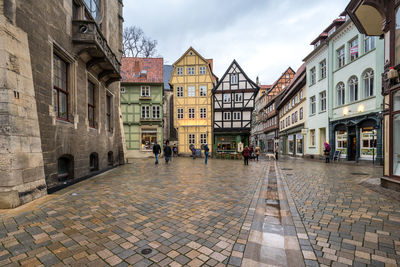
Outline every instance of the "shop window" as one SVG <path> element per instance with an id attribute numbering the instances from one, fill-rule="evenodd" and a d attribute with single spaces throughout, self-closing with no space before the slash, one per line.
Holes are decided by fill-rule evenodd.
<path id="1" fill-rule="evenodd" d="M 74 159 L 72 155 L 62 155 L 58 160 L 58 179 L 59 181 L 63 181 L 69 179 L 73 179 L 74 167 Z"/>
<path id="2" fill-rule="evenodd" d="M 393 138 L 393 175 L 400 176 L 400 127 L 400 114 L 397 114 L 393 116 L 393 130 L 392 134 Z"/>
<path id="3" fill-rule="evenodd" d="M 99 169 L 99 163 L 98 154 L 95 152 L 94 152 L 90 154 L 90 163 L 89 168 L 90 166 L 90 171 L 98 171 Z"/>
<path id="4" fill-rule="evenodd" d="M 400 91 L 398 90 L 394 93 L 393 94 L 393 112 L 395 112 L 400 111 Z"/>
<path id="5" fill-rule="evenodd" d="M 336 150 L 341 152 L 341 154 L 346 155 L 347 153 L 347 132 L 345 131 L 339 130 L 341 131 L 336 131 Z"/>
<path id="6" fill-rule="evenodd" d="M 141 133 L 141 150 L 144 151 L 152 151 L 153 147 L 153 146 L 157 140 L 157 131 L 155 130 L 150 129 L 148 130 L 144 129 Z"/>
<path id="7" fill-rule="evenodd" d="M 107 155 L 108 163 L 109 166 L 112 166 L 114 163 L 114 159 L 113 152 L 111 151 L 109 151 Z"/>
<path id="8" fill-rule="evenodd" d="M 376 155 L 376 147 L 377 131 L 372 128 L 374 127 L 363 127 L 361 130 L 361 156 L 371 156 Z"/>
<path id="9" fill-rule="evenodd" d="M 367 71 L 366 71 L 363 77 L 364 85 L 364 97 L 366 98 L 374 95 L 374 74 L 373 70 L 369 70 Z"/>
<path id="10" fill-rule="evenodd" d="M 303 152 L 303 138 L 302 134 L 297 134 L 296 137 L 296 154 L 302 154 Z"/>
<path id="11" fill-rule="evenodd" d="M 288 153 L 293 154 L 294 152 L 294 140 L 293 135 L 289 135 L 288 138 Z"/>
<path id="12" fill-rule="evenodd" d="M 69 95 L 68 84 L 68 63 L 61 59 L 61 58 L 54 54 L 53 57 L 53 102 L 54 110 L 58 119 L 64 120 L 68 120 L 69 116 L 68 115 Z"/>

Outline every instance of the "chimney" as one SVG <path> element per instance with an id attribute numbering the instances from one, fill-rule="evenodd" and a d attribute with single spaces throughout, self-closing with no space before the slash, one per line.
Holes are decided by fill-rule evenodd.
<path id="1" fill-rule="evenodd" d="M 134 75 L 135 77 L 139 77 L 140 75 L 140 63 L 139 61 L 135 61 L 134 70 Z"/>
<path id="2" fill-rule="evenodd" d="M 256 78 L 256 83 L 259 87 L 260 86 L 259 79 L 258 75 Z"/>

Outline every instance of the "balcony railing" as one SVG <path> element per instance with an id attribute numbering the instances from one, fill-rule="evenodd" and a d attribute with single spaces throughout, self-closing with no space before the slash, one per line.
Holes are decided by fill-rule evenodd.
<path id="1" fill-rule="evenodd" d="M 80 55 L 86 52 L 90 55 L 91 59 L 86 62 L 87 69 L 96 66 L 101 69 L 98 76 L 99 80 L 103 79 L 107 85 L 115 81 L 119 81 L 121 79 L 120 72 L 120 62 L 112 51 L 100 30 L 96 22 L 89 20 L 74 20 L 72 23 L 72 32 L 73 42 L 75 45 L 76 52 Z"/>

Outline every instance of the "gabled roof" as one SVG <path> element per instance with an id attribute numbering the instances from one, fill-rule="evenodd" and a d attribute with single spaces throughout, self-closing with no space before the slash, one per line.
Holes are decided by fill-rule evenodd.
<path id="1" fill-rule="evenodd" d="M 142 58 L 130 57 L 126 57 L 121 59 L 121 69 L 122 83 L 163 83 L 163 58 Z"/>
<path id="2" fill-rule="evenodd" d="M 279 78 L 272 84 L 270 89 L 269 90 L 266 94 L 270 93 L 273 89 L 278 83 L 280 79 L 282 79 L 285 74 L 286 76 L 286 73 L 290 70 L 295 74 L 297 73 L 290 67 L 289 67 L 284 71 L 286 72 L 283 72 Z"/>
<path id="3" fill-rule="evenodd" d="M 221 78 L 219 82 L 215 85 L 212 91 L 213 95 L 214 93 L 220 85 L 226 76 L 229 72 L 233 65 L 236 65 L 240 71 L 249 82 L 250 84 L 254 86 L 256 90 L 256 94 L 257 94 L 260 88 L 257 84 L 250 79 L 240 66 L 235 59 L 234 59 L 224 74 Z"/>
<path id="4" fill-rule="evenodd" d="M 164 65 L 163 68 L 163 74 L 164 86 L 164 90 L 172 90 L 172 89 L 169 83 L 170 77 L 172 76 L 173 70 L 173 66 L 171 65 Z"/>
<path id="5" fill-rule="evenodd" d="M 302 84 L 303 80 L 305 83 L 306 73 L 306 63 L 303 63 L 299 68 L 296 73 L 288 87 L 282 92 L 283 96 L 278 106 L 278 108 L 282 106 L 285 101 L 286 101 L 291 97 L 292 93 L 298 89 L 299 89 L 298 86 Z"/>

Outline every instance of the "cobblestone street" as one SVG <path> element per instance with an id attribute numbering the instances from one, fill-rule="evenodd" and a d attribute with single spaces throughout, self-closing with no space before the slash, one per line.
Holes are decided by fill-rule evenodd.
<path id="1" fill-rule="evenodd" d="M 170 165 L 165 165 L 162 158 L 160 165 L 155 166 L 153 160 L 135 160 L 133 164 L 123 166 L 65 189 L 39 200 L 45 204 L 34 204 L 27 207 L 22 207 L 10 212 L 3 211 L 0 226 L 0 267 L 8 264 L 37 266 L 41 264 L 48 266 L 55 264 L 81 266 L 87 264 L 93 266 L 109 265 L 158 266 L 225 266 L 228 262 L 234 266 L 240 266 L 247 241 L 252 217 L 248 210 L 256 191 L 265 172 L 264 164 L 251 163 L 248 168 L 242 168 L 241 161 L 213 160 L 206 166 L 203 159 L 174 158 Z M 145 248 L 153 249 L 149 254 L 142 253 Z"/>
<path id="2" fill-rule="evenodd" d="M 306 161 L 297 159 L 278 162 L 290 190 L 309 238 L 299 235 L 300 246 L 303 251 L 314 251 L 317 258 L 311 253 L 306 253 L 306 263 L 311 266 L 318 266 L 317 261 L 320 265 L 335 266 L 400 266 L 400 201 L 385 195 L 388 191 L 375 186 L 381 192 L 375 192 L 360 184 L 363 180 L 382 176 L 382 168 L 369 165 L 362 165 L 358 166 L 346 164 L 329 164 L 313 161 Z M 398 198 L 398 193 L 392 192 L 392 196 Z"/>
<path id="3" fill-rule="evenodd" d="M 250 162 L 250 166 L 243 166 L 241 161 L 211 159 L 207 166 L 202 159 L 178 158 L 168 165 L 162 161 L 157 166 L 152 159 L 137 160 L 72 186 L 17 209 L 0 211 L 0 266 L 47 266 L 56 265 L 84 266 L 255 266 L 397 266 L 400 262 L 400 201 L 386 195 L 385 190 L 376 191 L 360 183 L 366 179 L 380 177 L 381 167 L 362 166 L 355 169 L 353 164 L 327 164 L 299 159 L 288 159 L 277 162 L 271 161 Z"/>

